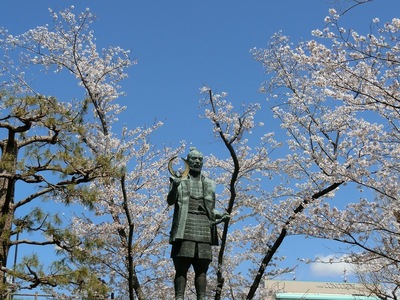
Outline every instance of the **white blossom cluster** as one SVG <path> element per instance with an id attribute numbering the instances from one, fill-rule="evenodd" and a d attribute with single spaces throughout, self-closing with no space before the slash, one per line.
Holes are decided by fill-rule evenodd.
<path id="1" fill-rule="evenodd" d="M 255 287 L 259 300 L 265 295 L 260 280 L 264 276 L 273 277 L 293 270 L 281 267 L 282 256 L 276 250 L 285 236 L 298 235 L 339 241 L 350 247 L 343 257 L 355 267 L 362 281 L 375 284 L 375 295 L 400 286 L 399 263 L 400 210 L 399 205 L 400 136 L 399 123 L 400 20 L 396 18 L 382 26 L 377 18 L 372 20 L 372 30 L 364 34 L 340 27 L 340 14 L 331 9 L 325 29 L 313 31 L 313 39 L 295 45 L 281 33 L 275 34 L 265 49 L 252 49 L 253 57 L 261 63 L 269 77 L 260 90 L 266 93 L 275 118 L 286 135 L 280 141 L 267 125 L 272 120 L 262 120 L 261 104 L 234 105 L 226 93 L 215 94 L 206 86 L 200 90 L 207 95 L 203 101 L 205 118 L 210 120 L 215 138 L 223 143 L 227 151 L 225 156 L 207 155 L 204 168 L 218 184 L 217 207 L 226 209 L 230 216 L 229 222 L 218 226 L 222 245 L 214 250 L 214 258 L 209 275 L 209 294 L 221 292 L 221 299 L 247 299 L 250 287 Z M 44 103 L 53 105 L 57 121 L 41 118 L 34 138 L 48 129 L 53 135 L 62 123 L 68 134 L 60 134 L 57 147 L 63 150 L 57 157 L 59 164 L 45 171 L 67 170 L 59 181 L 30 175 L 23 179 L 29 181 L 37 180 L 51 190 L 51 200 L 87 208 L 72 215 L 70 228 L 45 232 L 46 241 L 54 242 L 63 233 L 68 238 L 57 244 L 57 251 L 62 257 L 49 273 L 56 276 L 65 268 L 73 273 L 86 268 L 90 273 L 78 283 L 85 283 L 89 293 L 93 275 L 107 279 L 107 285 L 123 299 L 128 298 L 130 280 L 137 298 L 169 299 L 173 293 L 173 266 L 169 257 L 168 234 L 171 216 L 165 201 L 168 185 L 167 165 L 170 158 L 183 153 L 185 146 L 159 149 L 149 141 L 149 136 L 163 124 L 159 123 L 149 127 L 125 128 L 118 134 L 112 131 L 119 112 L 123 109 L 115 100 L 121 95 L 119 82 L 126 77 L 125 69 L 135 63 L 129 59 L 129 52 L 117 47 L 98 50 L 90 25 L 94 17 L 88 9 L 76 16 L 71 8 L 61 12 L 52 12 L 54 27 L 48 25 L 35 28 L 19 36 L 12 36 L 2 29 L 0 41 L 5 54 L 0 71 L 3 79 L 1 86 L 16 96 L 31 94 L 37 97 L 1 101 L 3 117 L 11 111 L 22 122 L 35 114 L 44 115 Z M 50 97 L 40 96 L 26 78 L 25 69 L 36 67 L 54 71 L 56 77 L 68 72 L 77 82 L 84 92 L 72 101 L 57 101 Z M 65 284 L 67 292 L 52 287 L 48 289 L 60 299 L 77 299 L 82 291 L 74 285 Z M 40 167 L 55 160 L 50 150 L 31 150 Z M 32 171 L 26 159 L 19 161 L 19 171 Z M 15 206 L 39 197 L 41 190 L 32 197 L 27 197 Z M 81 188 L 74 187 L 77 179 L 87 180 Z M 195 291 L 188 289 L 188 299 L 195 299 Z M 41 220 L 41 214 L 34 210 L 35 222 Z M 63 180 L 72 180 L 66 188 L 61 188 Z"/>
<path id="2" fill-rule="evenodd" d="M 300 203 L 305 207 L 303 212 L 292 216 L 289 228 L 292 233 L 340 241 L 352 247 L 347 258 L 358 267 L 360 281 L 384 284 L 380 291 L 392 288 L 399 285 L 399 276 L 393 271 L 399 263 L 399 182 L 399 117 L 400 91 L 399 87 L 400 55 L 399 19 L 394 19 L 380 27 L 379 19 L 372 20 L 374 31 L 363 34 L 340 27 L 340 17 L 333 9 L 326 21 L 330 25 L 321 30 L 312 31 L 316 39 L 293 45 L 288 38 L 280 33 L 276 34 L 266 49 L 253 49 L 254 58 L 264 66 L 266 73 L 271 74 L 271 80 L 263 84 L 262 91 L 270 94 L 275 116 L 279 120 L 288 137 L 287 143 L 289 152 L 280 167 L 286 174 L 288 188 L 277 188 L 276 198 L 286 197 L 285 201 L 274 205 L 275 218 L 282 215 L 282 208 L 287 207 L 291 210 Z M 350 192 L 345 199 L 337 199 L 336 193 L 340 187 L 346 190 L 356 189 L 360 192 Z M 334 188 L 321 199 L 318 194 L 330 187 Z M 373 293 L 379 293 L 377 286 Z M 289 213 L 283 211 L 283 217 Z"/>

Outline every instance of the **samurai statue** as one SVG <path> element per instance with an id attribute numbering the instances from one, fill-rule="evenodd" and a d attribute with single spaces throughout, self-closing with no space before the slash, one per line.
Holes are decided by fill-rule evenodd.
<path id="1" fill-rule="evenodd" d="M 214 181 L 204 176 L 201 172 L 203 165 L 203 154 L 193 147 L 191 147 L 186 159 L 184 159 L 186 169 L 180 177 L 172 170 L 171 163 L 174 158 L 170 161 L 169 168 L 171 174 L 170 181 L 170 187 L 167 199 L 168 205 L 174 205 L 174 211 L 170 236 L 170 244 L 172 245 L 171 256 L 173 260 L 176 272 L 174 281 L 175 295 L 175 300 L 183 300 L 186 286 L 188 270 L 192 265 L 195 273 L 195 288 L 198 300 L 202 300 L 206 299 L 207 273 L 209 265 L 212 260 L 212 253 L 211 246 L 218 245 L 218 240 L 216 224 L 229 220 L 229 214 L 226 213 L 222 214 L 215 210 L 215 189 L 216 185 Z"/>

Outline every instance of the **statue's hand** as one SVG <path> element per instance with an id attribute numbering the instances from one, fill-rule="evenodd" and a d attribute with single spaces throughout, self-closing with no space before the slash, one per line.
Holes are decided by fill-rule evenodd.
<path id="1" fill-rule="evenodd" d="M 226 212 L 222 214 L 222 215 L 218 213 L 215 215 L 216 219 L 216 221 L 212 224 L 217 225 L 223 222 L 228 222 L 230 219 L 230 214 L 229 214 Z"/>
<path id="2" fill-rule="evenodd" d="M 181 178 L 173 176 L 170 177 L 170 181 L 175 189 L 176 188 L 179 186 L 179 185 L 181 181 Z"/>
<path id="3" fill-rule="evenodd" d="M 226 213 L 224 213 L 221 217 L 221 221 L 224 222 L 228 222 L 230 219 L 230 214 Z"/>

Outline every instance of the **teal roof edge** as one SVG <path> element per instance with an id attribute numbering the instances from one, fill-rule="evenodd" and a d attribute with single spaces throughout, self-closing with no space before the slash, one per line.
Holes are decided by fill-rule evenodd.
<path id="1" fill-rule="evenodd" d="M 279 300 L 290 299 L 312 300 L 378 300 L 379 298 L 373 296 L 351 295 L 328 294 L 314 294 L 294 293 L 277 293 L 275 297 L 275 299 Z"/>

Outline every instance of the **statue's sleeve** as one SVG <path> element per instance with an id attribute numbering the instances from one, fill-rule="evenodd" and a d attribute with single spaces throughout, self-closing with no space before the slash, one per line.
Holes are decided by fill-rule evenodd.
<path id="1" fill-rule="evenodd" d="M 172 180 L 171 179 L 169 192 L 167 198 L 167 203 L 170 205 L 172 205 L 176 203 L 178 196 L 178 186 L 176 186 L 174 185 Z"/>

